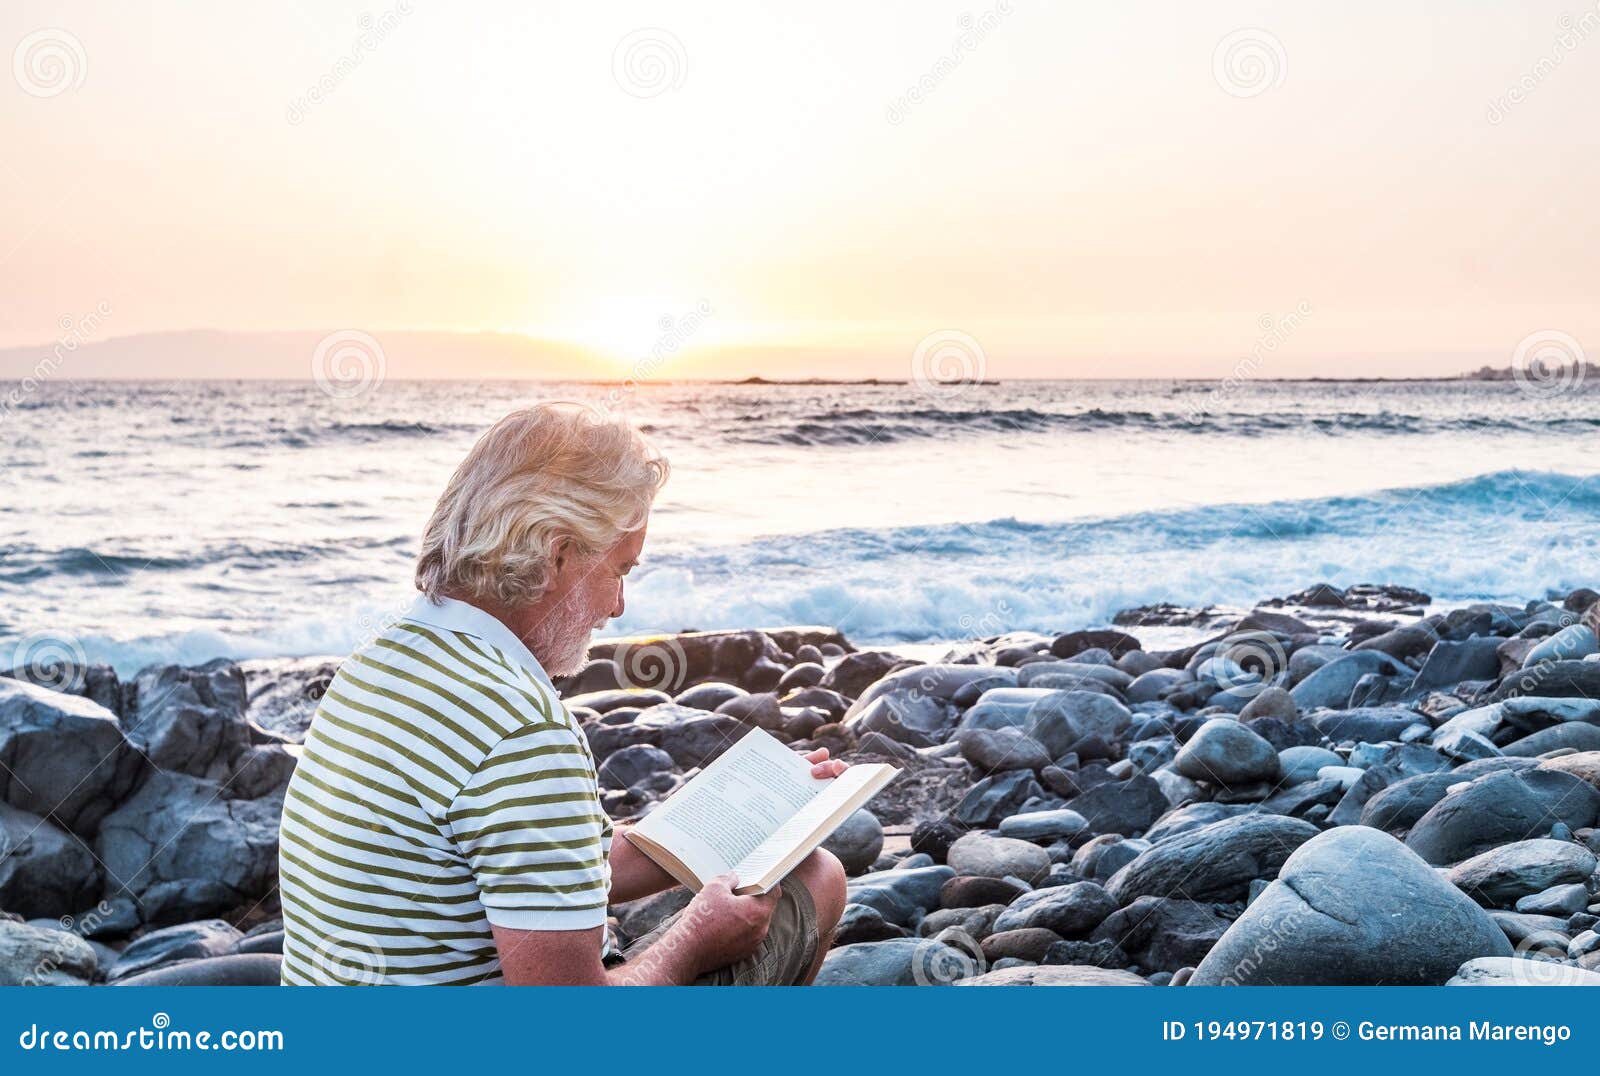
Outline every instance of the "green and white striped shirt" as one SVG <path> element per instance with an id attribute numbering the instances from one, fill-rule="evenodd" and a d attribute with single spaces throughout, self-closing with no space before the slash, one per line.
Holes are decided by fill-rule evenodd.
<path id="1" fill-rule="evenodd" d="M 492 983 L 502 979 L 490 925 L 529 930 L 576 930 L 602 926 L 606 917 L 612 825 L 600 806 L 595 767 L 584 736 L 528 648 L 496 619 L 471 605 L 447 599 L 437 605 L 422 597 L 400 621 L 343 663 L 316 711 L 285 800 L 280 843 L 280 886 L 284 923 L 282 981 L 286 984 L 381 983 L 405 984 Z"/>

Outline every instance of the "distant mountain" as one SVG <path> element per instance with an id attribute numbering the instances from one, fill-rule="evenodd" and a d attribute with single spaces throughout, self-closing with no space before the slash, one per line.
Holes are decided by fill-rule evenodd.
<path id="1" fill-rule="evenodd" d="M 130 335 L 68 347 L 60 343 L 0 349 L 0 381 L 45 376 L 76 380 L 196 378 L 231 379 L 312 379 L 316 363 L 370 369 L 381 363 L 384 377 L 399 379 L 483 378 L 584 380 L 619 377 L 619 365 L 577 345 L 505 333 L 462 333 L 438 331 L 377 331 L 369 334 L 350 331 L 225 332 L 212 329 Z"/>
<path id="2" fill-rule="evenodd" d="M 1519 376 L 1516 370 L 1510 366 L 1499 368 L 1484 365 L 1477 370 L 1460 374 L 1459 378 L 1464 380 L 1485 381 L 1506 381 L 1515 380 Z M 1600 381 L 1600 365 L 1586 361 L 1580 375 L 1575 369 L 1559 368 L 1562 377 L 1567 380 L 1586 381 L 1593 379 Z M 1529 376 L 1526 371 L 1523 376 Z"/>

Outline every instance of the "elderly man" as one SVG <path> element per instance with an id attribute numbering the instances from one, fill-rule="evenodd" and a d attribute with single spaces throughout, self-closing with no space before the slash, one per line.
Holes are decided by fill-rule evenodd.
<path id="1" fill-rule="evenodd" d="M 485 433 L 452 477 L 425 530 L 416 578 L 421 595 L 406 616 L 344 663 L 321 701 L 285 801 L 280 841 L 285 983 L 509 984 L 802 984 L 814 979 L 844 906 L 844 876 L 837 859 L 819 849 L 769 895 L 736 895 L 727 876 L 703 887 L 683 910 L 624 955 L 611 951 L 605 934 L 607 906 L 669 889 L 675 881 L 614 830 L 600 806 L 595 766 L 584 734 L 548 679 L 580 668 L 592 629 L 623 613 L 624 578 L 639 559 L 652 502 L 667 474 L 667 463 L 626 423 L 601 419 L 582 406 L 549 404 L 514 412 Z M 817 776 L 834 776 L 845 768 L 819 751 L 808 757 Z"/>

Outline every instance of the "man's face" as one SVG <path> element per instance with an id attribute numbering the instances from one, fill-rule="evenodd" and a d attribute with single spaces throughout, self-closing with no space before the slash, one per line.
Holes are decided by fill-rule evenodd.
<path id="1" fill-rule="evenodd" d="M 613 548 L 591 557 L 565 553 L 558 560 L 551 588 L 540 602 L 540 612 L 529 630 L 529 646 L 551 676 L 568 676 L 578 671 L 586 660 L 589 637 L 609 619 L 620 617 L 624 610 L 624 578 L 637 563 L 645 540 L 646 526 L 629 533 Z"/>

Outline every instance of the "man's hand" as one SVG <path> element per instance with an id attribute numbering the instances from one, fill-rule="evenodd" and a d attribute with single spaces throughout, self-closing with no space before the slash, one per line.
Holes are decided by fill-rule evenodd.
<path id="1" fill-rule="evenodd" d="M 833 778 L 842 775 L 849 766 L 847 762 L 839 760 L 829 760 L 829 750 L 824 747 L 803 755 L 805 759 L 812 764 L 812 776 L 821 779 Z"/>
<path id="2" fill-rule="evenodd" d="M 766 894 L 738 895 L 733 891 L 738 881 L 736 874 L 729 872 L 711 879 L 695 896 L 669 932 L 649 949 L 676 942 L 689 948 L 695 955 L 696 973 L 704 973 L 736 962 L 754 954 L 766 936 L 779 899 L 781 887 L 775 887 Z"/>

